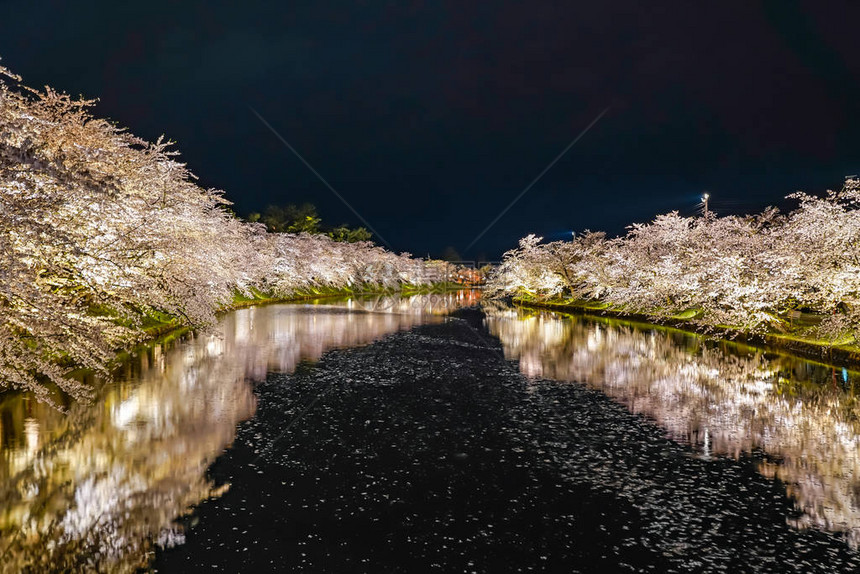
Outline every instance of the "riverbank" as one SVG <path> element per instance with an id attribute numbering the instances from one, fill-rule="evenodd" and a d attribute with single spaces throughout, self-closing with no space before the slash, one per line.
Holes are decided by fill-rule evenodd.
<path id="1" fill-rule="evenodd" d="M 517 306 L 538 309 L 544 309 L 562 313 L 577 315 L 605 316 L 638 322 L 661 327 L 670 327 L 696 334 L 756 346 L 765 346 L 802 356 L 813 360 L 826 361 L 834 365 L 857 367 L 860 363 L 860 347 L 856 344 L 835 344 L 826 340 L 816 339 L 795 334 L 772 333 L 752 334 L 726 326 L 710 327 L 703 329 L 701 325 L 680 317 L 668 318 L 658 323 L 645 314 L 628 312 L 616 309 L 601 303 L 582 301 L 538 301 L 512 297 L 511 302 Z"/>
<path id="2" fill-rule="evenodd" d="M 251 296 L 236 292 L 230 304 L 224 306 L 216 312 L 219 317 L 232 311 L 262 305 L 296 303 L 354 296 L 361 296 L 390 295 L 407 296 L 427 294 L 440 294 L 464 289 L 464 286 L 456 283 L 444 282 L 421 286 L 404 285 L 397 289 L 378 287 L 367 290 L 357 290 L 346 288 L 316 288 L 297 291 L 289 296 L 276 296 L 251 289 Z M 179 336 L 193 329 L 193 327 L 181 323 L 176 317 L 166 317 L 162 320 L 152 317 L 146 319 L 143 330 L 146 336 L 138 345 L 147 345 L 167 336 Z M 117 356 L 122 356 L 122 350 Z"/>
<path id="3" fill-rule="evenodd" d="M 384 295 L 395 295 L 406 296 L 437 293 L 444 293 L 469 288 L 461 284 L 449 282 L 441 282 L 428 285 L 403 285 L 398 288 L 388 288 L 381 286 L 371 286 L 365 289 L 335 288 L 316 288 L 300 290 L 286 297 L 268 294 L 252 289 L 252 297 L 239 293 L 234 294 L 233 301 L 218 312 L 223 313 L 238 309 L 264 304 L 290 303 L 335 297 Z"/>
<path id="4" fill-rule="evenodd" d="M 381 286 L 367 290 L 355 290 L 347 288 L 314 288 L 297 291 L 289 296 L 277 296 L 250 289 L 251 296 L 236 292 L 231 303 L 220 308 L 217 313 L 219 317 L 236 310 L 262 305 L 298 303 L 355 296 L 393 295 L 408 296 L 426 294 L 438 294 L 461 290 L 463 286 L 457 283 L 443 282 L 424 286 L 403 285 L 400 289 L 385 288 Z M 134 348 L 140 348 L 159 341 L 176 338 L 194 329 L 194 327 L 184 324 L 174 317 L 163 316 L 163 320 L 153 317 L 147 317 L 143 331 L 146 336 Z M 126 351 L 117 350 L 117 359 L 121 360 L 134 350 Z"/>
<path id="5" fill-rule="evenodd" d="M 218 310 L 216 316 L 221 317 L 230 312 L 240 309 L 262 305 L 297 303 L 356 296 L 392 295 L 407 296 L 426 294 L 440 294 L 464 289 L 463 285 L 447 282 L 440 282 L 435 284 L 419 286 L 405 285 L 398 289 L 387 288 L 380 286 L 370 287 L 366 290 L 358 290 L 346 288 L 313 288 L 297 291 L 289 296 L 277 296 L 252 289 L 249 296 L 238 292 L 234 294 L 232 301 Z M 195 328 L 184 323 L 175 317 L 157 311 L 142 319 L 141 332 L 143 336 L 129 349 L 116 349 L 114 363 L 120 364 L 139 351 L 155 343 L 164 343 L 182 336 Z M 57 362 L 68 369 L 69 377 L 82 378 L 93 371 L 77 367 L 61 358 Z M 57 388 L 52 386 L 49 391 L 55 406 L 68 405 L 69 401 Z M 11 388 L 0 388 L 0 398 L 13 393 L 27 392 L 23 389 Z"/>

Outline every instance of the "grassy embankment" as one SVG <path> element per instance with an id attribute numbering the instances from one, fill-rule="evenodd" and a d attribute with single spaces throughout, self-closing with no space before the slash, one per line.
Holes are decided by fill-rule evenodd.
<path id="1" fill-rule="evenodd" d="M 699 311 L 692 309 L 671 316 L 657 322 L 648 315 L 596 301 L 569 299 L 542 299 L 522 296 L 513 298 L 513 303 L 518 306 L 551 310 L 576 315 L 608 316 L 632 320 L 659 326 L 669 326 L 693 333 L 705 335 L 756 346 L 766 346 L 800 355 L 816 360 L 825 360 L 830 363 L 851 366 L 860 365 L 860 345 L 852 335 L 847 335 L 835 340 L 817 338 L 809 332 L 809 326 L 815 323 L 813 314 L 803 314 L 793 319 L 786 319 L 786 329 L 781 332 L 750 333 L 738 327 L 729 325 L 705 326 L 692 320 L 699 316 Z"/>
<path id="2" fill-rule="evenodd" d="M 279 296 L 253 289 L 247 294 L 235 292 L 230 303 L 219 309 L 218 316 L 238 309 L 261 305 L 287 303 L 354 296 L 391 295 L 408 296 L 426 294 L 440 294 L 466 288 L 462 285 L 449 282 L 442 282 L 425 286 L 404 285 L 399 288 L 388 288 L 381 286 L 366 286 L 360 289 L 342 288 L 310 288 L 297 291 L 289 296 Z M 119 365 L 148 345 L 169 343 L 193 329 L 175 316 L 159 311 L 150 311 L 141 316 L 139 326 L 144 334 L 140 342 L 130 349 L 122 350 L 118 348 L 115 360 Z M 132 326 L 129 321 L 117 318 L 117 313 L 108 307 L 93 306 L 89 312 L 99 315 L 113 317 L 116 322 Z M 61 356 L 55 359 L 60 365 L 69 368 L 72 376 L 80 376 L 90 370 L 76 368 L 76 364 L 67 357 Z M 0 396 L 5 396 L 10 390 L 0 388 Z"/>

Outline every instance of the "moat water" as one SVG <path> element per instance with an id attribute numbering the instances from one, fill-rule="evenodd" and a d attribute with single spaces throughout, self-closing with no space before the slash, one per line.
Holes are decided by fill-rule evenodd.
<path id="1" fill-rule="evenodd" d="M 773 351 L 708 340 L 685 332 L 599 317 L 568 316 L 480 303 L 477 291 L 441 295 L 357 298 L 241 309 L 224 317 L 213 333 L 193 334 L 139 349 L 109 381 L 92 380 L 100 395 L 93 405 L 70 404 L 63 414 L 25 394 L 6 394 L 0 409 L 0 571 L 320 571 L 324 572 L 519 571 L 852 571 L 860 566 L 860 406 L 856 394 L 860 373 Z"/>

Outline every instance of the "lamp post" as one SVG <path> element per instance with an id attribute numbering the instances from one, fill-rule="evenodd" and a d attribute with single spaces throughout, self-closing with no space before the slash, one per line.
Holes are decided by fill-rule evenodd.
<path id="1" fill-rule="evenodd" d="M 709 196 L 710 197 L 708 193 L 704 193 L 703 198 L 702 196 L 702 201 L 704 205 L 704 215 L 705 219 L 707 219 L 709 214 L 708 204 L 709 200 Z"/>

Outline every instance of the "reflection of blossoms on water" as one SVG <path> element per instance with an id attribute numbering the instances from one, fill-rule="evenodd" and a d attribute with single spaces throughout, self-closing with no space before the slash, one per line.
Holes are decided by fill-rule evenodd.
<path id="1" fill-rule="evenodd" d="M 18 404 L 4 404 L 3 448 L 0 452 L 0 497 L 4 510 L 0 524 L 0 544 L 7 548 L 2 571 L 40 570 L 88 570 L 133 571 L 143 564 L 151 536 L 181 541 L 181 534 L 173 530 L 172 521 L 184 510 L 212 494 L 212 485 L 205 479 L 204 469 L 233 439 L 235 425 L 254 412 L 255 398 L 234 367 L 208 343 L 208 336 L 168 345 L 149 348 L 127 365 L 122 381 L 104 387 L 97 406 L 74 405 L 68 416 L 46 410 L 25 396 L 11 399 Z M 37 444 L 25 454 L 15 447 L 15 411 L 37 409 L 35 420 L 41 427 Z"/>
<path id="2" fill-rule="evenodd" d="M 427 322 L 456 308 L 477 303 L 476 293 L 467 291 L 458 293 L 418 295 L 412 297 L 384 296 L 350 299 L 335 305 L 295 305 L 273 307 L 252 308 L 231 314 L 223 324 L 233 336 L 225 340 L 224 354 L 232 355 L 252 341 L 251 349 L 243 348 L 240 353 L 245 359 L 245 371 L 254 379 L 261 379 L 270 371 L 291 372 L 301 360 L 316 360 L 329 348 L 354 346 L 368 343 L 386 334 Z M 261 331 L 268 334 L 268 340 L 263 345 L 256 335 Z"/>
<path id="3" fill-rule="evenodd" d="M 726 343 L 705 343 L 703 338 L 673 330 L 604 319 L 598 320 L 503 308 L 487 309 L 487 326 L 502 341 L 507 357 L 519 359 L 521 371 L 528 376 L 587 383 L 658 423 L 674 439 L 693 444 L 704 456 L 721 455 L 736 457 L 755 451 L 765 453 L 767 461 L 759 464 L 761 473 L 784 481 L 804 513 L 797 524 L 845 532 L 853 544 L 860 542 L 860 409 L 853 387 L 859 375 L 845 370 Z"/>
<path id="4" fill-rule="evenodd" d="M 125 364 L 116 382 L 103 385 L 95 405 L 71 405 L 69 416 L 60 413 L 22 393 L 6 397 L 0 407 L 0 572 L 57 570 L 131 572 L 146 564 L 153 542 L 168 546 L 184 540 L 174 521 L 191 507 L 229 486 L 216 487 L 206 478 L 206 469 L 233 440 L 237 424 L 255 413 L 255 398 L 248 380 L 260 380 L 270 371 L 292 371 L 300 361 L 317 359 L 328 349 L 364 344 L 395 331 L 434 319 L 436 314 L 474 301 L 465 295 L 450 294 L 445 296 L 421 296 L 388 305 L 380 298 L 353 300 L 333 305 L 279 305 L 245 309 L 226 315 L 215 332 L 145 349 Z"/>

